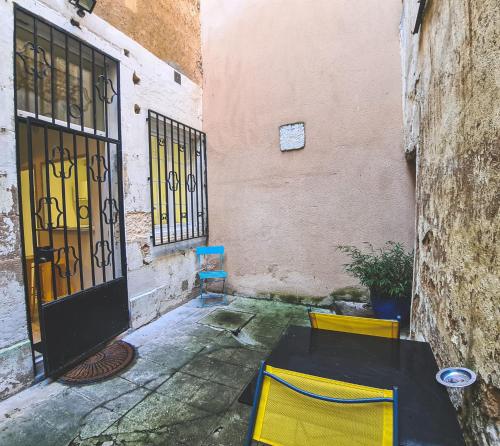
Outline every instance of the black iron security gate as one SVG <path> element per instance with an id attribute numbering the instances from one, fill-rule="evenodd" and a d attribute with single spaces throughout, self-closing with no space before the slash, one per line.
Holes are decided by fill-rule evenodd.
<path id="1" fill-rule="evenodd" d="M 89 354 L 104 343 L 128 328 L 129 322 L 125 258 L 120 125 L 119 64 L 116 60 L 22 9 L 15 7 L 15 43 L 16 127 L 25 282 L 30 331 L 34 349 L 43 354 L 45 375 L 57 375 Z"/>

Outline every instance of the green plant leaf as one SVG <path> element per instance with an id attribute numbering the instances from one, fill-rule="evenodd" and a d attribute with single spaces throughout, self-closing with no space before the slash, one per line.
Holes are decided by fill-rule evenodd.
<path id="1" fill-rule="evenodd" d="M 365 242 L 366 252 L 354 246 L 346 245 L 340 245 L 335 248 L 350 257 L 351 261 L 343 265 L 345 271 L 352 276 L 358 279 L 362 285 L 368 288 L 373 292 L 375 290 L 379 295 L 400 298 L 410 298 L 411 294 L 413 275 L 413 259 L 414 255 L 413 251 L 407 251 L 402 243 L 391 241 L 387 241 L 383 247 L 375 249 L 371 243 Z"/>

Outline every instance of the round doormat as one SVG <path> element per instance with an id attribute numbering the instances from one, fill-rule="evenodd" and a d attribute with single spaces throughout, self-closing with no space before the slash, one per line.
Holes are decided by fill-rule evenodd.
<path id="1" fill-rule="evenodd" d="M 132 362 L 135 357 L 135 350 L 133 346 L 123 341 L 115 341 L 107 346 L 102 350 L 87 359 L 59 378 L 59 380 L 68 384 L 81 384 L 97 382 L 106 379 L 115 375 L 127 367 Z"/>

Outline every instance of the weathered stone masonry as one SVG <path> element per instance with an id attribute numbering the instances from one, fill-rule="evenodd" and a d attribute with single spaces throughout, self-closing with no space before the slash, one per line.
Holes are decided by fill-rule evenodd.
<path id="1" fill-rule="evenodd" d="M 418 4 L 412 0 L 405 0 L 401 28 L 404 93 L 405 149 L 408 158 L 414 158 L 417 166 L 417 226 L 416 267 L 412 321 L 413 336 L 430 342 L 439 363 L 442 367 L 460 365 L 468 367 L 478 372 L 478 383 L 464 392 L 454 392 L 451 396 L 456 407 L 469 445 L 498 445 L 500 440 L 500 341 L 500 282 L 499 203 L 500 163 L 500 99 L 499 95 L 500 51 L 499 29 L 500 9 L 496 0 L 428 1 L 420 34 L 412 35 Z"/>
<path id="2" fill-rule="evenodd" d="M 24 292 L 20 240 L 17 183 L 14 119 L 13 83 L 13 72 L 11 63 L 3 63 L 0 72 L 0 145 L 2 152 L 0 159 L 0 399 L 19 390 L 30 382 L 32 378 L 31 346 L 28 337 Z M 6 24 L 2 19 L 2 28 L 0 34 L 0 48 L 5 56 L 5 62 L 12 62 L 12 50 L 13 20 Z"/>

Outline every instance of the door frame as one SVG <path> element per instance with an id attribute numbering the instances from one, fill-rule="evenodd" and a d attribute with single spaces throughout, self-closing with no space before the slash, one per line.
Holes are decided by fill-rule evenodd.
<path id="1" fill-rule="evenodd" d="M 21 243 L 23 282 L 24 280 L 27 325 L 31 348 L 34 374 L 36 379 L 42 379 L 47 376 L 57 376 L 63 373 L 87 357 L 99 350 L 112 339 L 127 330 L 130 326 L 130 314 L 128 296 L 126 248 L 123 179 L 123 171 L 121 125 L 120 61 L 62 28 L 14 3 L 13 50 L 13 85 L 17 181 L 18 185 L 19 219 L 19 228 Z M 27 270 L 26 253 L 26 243 L 24 231 L 25 218 L 23 214 L 22 203 L 20 137 L 20 124 L 24 124 L 31 135 L 31 126 L 51 126 L 54 130 L 64 133 L 83 136 L 89 139 L 99 138 L 96 127 L 95 104 L 94 106 L 94 132 L 84 131 L 83 116 L 81 117 L 82 129 L 77 131 L 69 119 L 64 126 L 56 122 L 53 108 L 51 108 L 51 117 L 45 116 L 43 120 L 38 117 L 38 109 L 32 117 L 30 112 L 23 112 L 19 115 L 17 92 L 17 57 L 16 36 L 18 11 L 33 18 L 34 23 L 40 22 L 64 35 L 66 39 L 70 38 L 80 44 L 80 65 L 82 60 L 81 49 L 83 45 L 91 51 L 93 59 L 95 53 L 103 56 L 104 65 L 108 59 L 116 65 L 116 92 L 113 87 L 117 102 L 116 111 L 116 139 L 108 136 L 109 119 L 107 105 L 105 121 L 106 138 L 100 138 L 106 140 L 109 148 L 109 144 L 114 144 L 116 148 L 116 170 L 113 172 L 117 179 L 118 226 L 120 239 L 120 256 L 121 276 L 62 297 L 51 302 L 43 304 L 40 295 L 39 272 L 36 265 L 34 282 L 41 335 L 40 350 L 34 342 L 30 302 L 31 291 L 28 286 L 28 275 L 32 273 Z M 90 292 L 104 289 L 109 286 L 119 284 L 120 296 L 125 298 L 127 308 L 122 308 L 122 312 L 126 310 L 127 318 L 126 324 L 122 324 L 97 343 L 59 368 L 50 367 L 46 353 L 44 342 L 47 338 L 47 328 L 44 323 L 43 313 L 59 304 L 71 304 L 77 301 L 81 301 Z M 37 365 L 35 350 L 43 354 L 44 374 L 37 377 Z M 94 105 L 96 100 L 96 85 L 92 83 Z M 82 79 L 79 77 L 79 89 L 82 90 Z M 51 75 L 53 75 L 52 59 L 53 55 L 51 52 Z M 66 100 L 68 105 L 69 92 L 65 91 Z M 33 191 L 30 189 L 30 201 L 33 197 Z M 32 226 L 32 222 L 26 221 L 28 225 Z M 34 65 L 37 60 L 35 54 Z M 95 69 L 92 64 L 93 74 Z M 34 31 L 36 36 L 36 24 Z M 108 87 L 106 83 L 106 95 Z M 26 144 L 31 145 L 31 141 Z"/>

